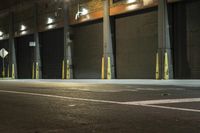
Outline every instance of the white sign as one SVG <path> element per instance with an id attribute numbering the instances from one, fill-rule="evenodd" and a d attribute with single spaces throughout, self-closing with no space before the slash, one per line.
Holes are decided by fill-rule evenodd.
<path id="1" fill-rule="evenodd" d="M 8 55 L 8 50 L 7 52 L 4 48 L 0 50 L 0 55 L 3 59 L 4 58 Z"/>
<path id="2" fill-rule="evenodd" d="M 35 47 L 36 45 L 36 43 L 34 42 L 29 42 L 29 46 L 31 47 Z"/>

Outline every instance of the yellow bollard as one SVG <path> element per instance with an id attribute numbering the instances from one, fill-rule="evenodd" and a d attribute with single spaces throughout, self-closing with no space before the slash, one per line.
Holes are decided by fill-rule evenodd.
<path id="1" fill-rule="evenodd" d="M 12 79 L 15 79 L 15 74 L 14 70 L 15 72 L 14 64 L 12 64 L 12 72 L 11 70 L 12 74 Z"/>
<path id="2" fill-rule="evenodd" d="M 105 71 L 105 67 L 104 69 L 105 65 L 105 61 L 103 56 L 102 59 L 102 77 L 101 75 L 102 79 L 105 79 L 104 75 Z"/>
<path id="3" fill-rule="evenodd" d="M 36 79 L 39 79 L 39 65 L 37 61 L 36 64 Z"/>
<path id="4" fill-rule="evenodd" d="M 62 68 L 62 79 L 65 79 L 65 61 L 63 59 Z"/>
<path id="5" fill-rule="evenodd" d="M 5 67 L 3 65 L 2 75 L 4 79 L 5 77 Z"/>
<path id="6" fill-rule="evenodd" d="M 169 79 L 169 67 L 168 54 L 169 53 L 165 52 L 165 58 L 164 71 L 164 79 L 167 80 Z"/>
<path id="7" fill-rule="evenodd" d="M 66 78 L 69 79 L 70 79 L 70 63 L 68 59 L 67 61 L 67 65 Z"/>
<path id="8" fill-rule="evenodd" d="M 111 73 L 112 75 L 111 70 L 111 61 L 110 57 L 108 57 L 108 61 L 107 68 L 108 66 L 107 71 L 107 79 L 111 79 Z"/>
<path id="9" fill-rule="evenodd" d="M 9 66 L 8 64 L 7 73 L 7 78 L 11 77 L 10 76 L 10 71 Z"/>
<path id="10" fill-rule="evenodd" d="M 32 68 L 32 79 L 36 78 L 35 77 L 35 65 L 33 61 Z"/>
<path id="11" fill-rule="evenodd" d="M 156 56 L 156 80 L 160 79 L 159 78 L 159 53 L 157 51 Z"/>

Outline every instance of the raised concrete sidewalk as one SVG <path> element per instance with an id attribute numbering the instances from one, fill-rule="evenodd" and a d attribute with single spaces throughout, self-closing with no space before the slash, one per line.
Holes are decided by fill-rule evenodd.
<path id="1" fill-rule="evenodd" d="M 87 79 L 79 80 L 81 79 L 67 80 L 59 80 L 53 79 L 31 80 L 14 80 L 6 79 L 8 80 L 3 79 L 5 80 L 0 80 L 0 84 L 4 82 L 11 82 L 28 83 L 42 83 L 47 84 L 51 83 L 60 84 L 94 84 L 117 84 L 121 85 L 125 84 L 136 85 L 159 85 L 170 86 L 170 85 L 175 86 L 179 86 L 196 87 L 200 87 L 200 80 L 147 80 L 133 79 L 123 80 L 119 79 L 111 80 L 103 80 Z"/>

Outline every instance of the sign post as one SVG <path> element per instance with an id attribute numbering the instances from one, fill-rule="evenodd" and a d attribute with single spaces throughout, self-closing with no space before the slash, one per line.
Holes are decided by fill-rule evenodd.
<path id="1" fill-rule="evenodd" d="M 7 55 L 8 55 L 8 50 L 7 52 L 4 48 L 0 50 L 0 56 L 2 57 L 3 61 L 3 68 L 2 75 L 4 79 L 5 77 L 5 61 L 4 60 Z"/>

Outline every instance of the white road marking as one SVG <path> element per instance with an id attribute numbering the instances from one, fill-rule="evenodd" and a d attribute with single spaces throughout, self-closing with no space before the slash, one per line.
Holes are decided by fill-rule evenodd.
<path id="1" fill-rule="evenodd" d="M 139 101 L 125 102 L 124 103 L 124 104 L 133 105 L 143 105 L 158 104 L 166 104 L 177 103 L 181 103 L 196 102 L 200 102 L 200 98 L 185 98 L 183 99 L 169 99 L 157 100 L 153 100 Z"/>
<path id="2" fill-rule="evenodd" d="M 154 105 L 143 105 L 141 106 L 148 107 L 156 108 L 165 109 L 175 110 L 182 111 L 192 112 L 196 112 L 200 113 L 200 110 L 194 109 L 183 108 L 173 107 L 164 106 Z"/>
<path id="3" fill-rule="evenodd" d="M 19 94 L 24 95 L 38 96 L 45 97 L 55 98 L 66 99 L 71 100 L 84 101 L 91 102 L 106 103 L 117 104 L 121 104 L 121 102 L 112 101 L 100 100 L 91 99 L 79 98 L 70 97 L 62 96 L 55 95 L 45 94 L 34 93 L 26 92 L 16 91 L 12 91 L 0 90 L 0 92 L 5 93 Z"/>
<path id="4" fill-rule="evenodd" d="M 171 107 L 156 105 L 152 105 L 155 104 L 160 104 L 175 103 L 179 103 L 196 102 L 200 102 L 200 98 L 192 98 L 178 99 L 174 99 L 156 100 L 142 101 L 126 102 L 108 101 L 104 100 L 88 99 L 82 98 L 78 98 L 62 96 L 46 94 L 32 93 L 29 92 L 13 91 L 0 90 L 1 93 L 6 93 L 17 94 L 24 95 L 39 96 L 44 97 L 57 98 L 71 100 L 81 101 L 92 102 L 102 103 L 115 104 L 124 105 L 139 106 L 148 107 L 164 109 L 174 110 L 183 111 L 192 112 L 196 112 L 200 113 L 200 110 L 195 109 L 179 108 L 175 107 Z"/>

